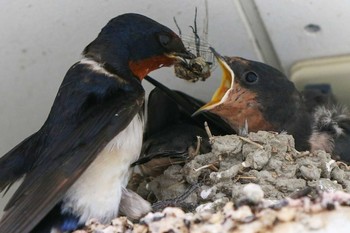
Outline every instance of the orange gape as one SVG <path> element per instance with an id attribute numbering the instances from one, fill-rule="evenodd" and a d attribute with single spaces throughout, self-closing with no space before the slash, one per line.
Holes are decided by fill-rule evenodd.
<path id="1" fill-rule="evenodd" d="M 162 55 L 160 56 L 156 56 L 149 58 L 137 61 L 130 61 L 129 64 L 130 69 L 134 75 L 138 77 L 141 80 L 149 73 L 152 71 L 157 69 L 163 66 L 170 66 L 174 64 L 175 60 L 175 59 Z"/>
<path id="2" fill-rule="evenodd" d="M 229 91 L 226 101 L 216 106 L 212 109 L 210 111 L 220 116 L 229 123 L 232 128 L 238 132 L 245 125 L 245 121 L 247 120 L 249 132 L 255 132 L 259 130 L 273 131 L 274 127 L 265 119 L 260 109 L 260 105 L 256 99 L 256 94 L 246 89 L 239 86 L 237 82 L 236 84 L 235 82 L 234 89 Z"/>

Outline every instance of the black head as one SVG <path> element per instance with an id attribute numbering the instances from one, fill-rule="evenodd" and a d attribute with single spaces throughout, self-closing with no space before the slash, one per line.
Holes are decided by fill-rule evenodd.
<path id="1" fill-rule="evenodd" d="M 228 64 L 232 70 L 234 74 L 234 82 L 241 86 L 243 88 L 245 88 L 257 94 L 258 99 L 264 102 L 265 105 L 271 103 L 271 105 L 276 106 L 276 102 L 280 102 L 287 101 L 293 98 L 293 93 L 298 93 L 293 83 L 281 72 L 273 67 L 261 62 L 253 61 L 238 57 L 225 57 L 225 60 Z"/>
<path id="2" fill-rule="evenodd" d="M 276 108 L 276 106 L 290 102 L 295 98 L 294 94 L 298 93 L 293 83 L 280 71 L 264 63 L 253 61 L 238 57 L 224 57 L 219 54 L 213 49 L 212 50 L 223 72 L 221 83 L 218 89 L 217 89 L 210 102 L 201 108 L 203 110 L 209 110 L 214 106 L 225 100 L 228 96 L 229 93 L 232 99 L 236 95 L 240 96 L 242 89 L 247 90 L 244 93 L 250 92 L 259 103 L 263 103 L 264 108 Z"/>
<path id="3" fill-rule="evenodd" d="M 171 30 L 165 26 L 149 18 L 142 15 L 132 13 L 128 13 L 117 17 L 111 20 L 101 31 L 96 39 L 87 46 L 83 52 L 84 56 L 92 59 L 106 65 L 117 72 L 121 73 L 130 72 L 141 78 L 151 71 L 160 67 L 172 65 L 177 59 L 190 58 L 194 56 L 188 52 L 184 46 L 180 38 Z"/>

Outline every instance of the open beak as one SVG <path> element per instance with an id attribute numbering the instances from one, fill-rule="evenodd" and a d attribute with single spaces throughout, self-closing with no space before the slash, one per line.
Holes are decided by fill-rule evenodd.
<path id="1" fill-rule="evenodd" d="M 207 111 L 213 108 L 223 102 L 224 102 L 227 97 L 228 90 L 233 89 L 234 81 L 235 76 L 232 70 L 226 62 L 224 58 L 211 47 L 210 48 L 218 62 L 223 73 L 222 76 L 221 83 L 218 89 L 217 89 L 212 97 L 211 101 L 210 101 L 195 112 L 192 116 L 194 116 L 204 111 Z"/>

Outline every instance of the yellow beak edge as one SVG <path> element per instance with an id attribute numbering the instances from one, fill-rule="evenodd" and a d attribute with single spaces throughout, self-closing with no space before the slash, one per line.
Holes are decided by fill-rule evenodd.
<path id="1" fill-rule="evenodd" d="M 215 92 L 210 101 L 195 112 L 193 115 L 196 115 L 200 113 L 200 112 L 207 111 L 211 109 L 219 104 L 225 99 L 224 97 L 228 90 L 233 88 L 234 80 L 234 74 L 232 70 L 221 55 L 216 52 L 212 47 L 211 49 L 215 56 L 218 62 L 223 73 L 222 76 L 221 83 L 219 87 Z"/>

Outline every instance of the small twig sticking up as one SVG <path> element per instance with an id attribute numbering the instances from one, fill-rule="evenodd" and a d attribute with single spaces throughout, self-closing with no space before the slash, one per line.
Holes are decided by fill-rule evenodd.
<path id="1" fill-rule="evenodd" d="M 254 145 L 260 149 L 264 149 L 265 148 L 261 145 L 253 141 L 248 138 L 240 136 L 238 136 L 241 140 L 251 144 Z"/>
<path id="2" fill-rule="evenodd" d="M 204 125 L 204 127 L 209 139 L 211 139 L 213 136 L 207 122 L 205 120 Z"/>
<path id="3" fill-rule="evenodd" d="M 188 149 L 189 158 L 192 159 L 198 155 L 199 155 L 201 147 L 200 148 L 201 144 L 202 138 L 203 137 L 197 136 L 197 144 L 195 150 L 191 145 Z"/>
<path id="4" fill-rule="evenodd" d="M 198 155 L 200 151 L 200 149 L 202 138 L 199 136 L 197 136 L 197 144 L 195 152 L 195 155 Z"/>

